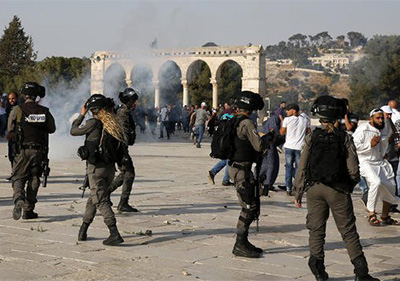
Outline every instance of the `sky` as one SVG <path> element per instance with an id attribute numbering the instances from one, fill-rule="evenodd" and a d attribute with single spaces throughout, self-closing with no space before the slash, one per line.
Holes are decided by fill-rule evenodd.
<path id="1" fill-rule="evenodd" d="M 32 37 L 39 60 L 49 56 L 82 57 L 89 57 L 96 51 L 124 51 L 131 52 L 148 48 L 150 42 L 157 38 L 159 48 L 174 48 L 197 47 L 209 42 L 214 42 L 221 46 L 254 44 L 266 46 L 278 43 L 297 33 L 313 35 L 326 30 L 334 38 L 340 35 L 345 35 L 350 31 L 360 32 L 370 39 L 375 35 L 387 35 L 400 34 L 400 1 L 329 1 L 325 0 L 303 1 L 266 1 L 191 0 L 181 1 L 57 1 L 39 1 L 35 0 L 25 1 L 8 1 L 0 0 L 0 26 L 4 31 L 15 14 L 20 18 L 26 33 Z"/>

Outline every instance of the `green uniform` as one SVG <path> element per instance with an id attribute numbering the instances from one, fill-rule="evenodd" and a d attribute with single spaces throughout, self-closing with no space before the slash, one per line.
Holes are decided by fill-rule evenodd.
<path id="1" fill-rule="evenodd" d="M 237 225 L 237 234 L 242 235 L 247 235 L 248 231 L 250 225 L 259 214 L 259 209 L 260 199 L 255 193 L 257 186 L 251 169 L 252 163 L 256 161 L 251 159 L 247 161 L 237 161 L 237 159 L 244 159 L 239 155 L 235 158 L 235 154 L 229 168 L 229 174 L 230 178 L 234 183 L 241 208 L 242 208 L 240 214 Z M 250 119 L 244 119 L 239 124 L 236 131 L 237 133 L 237 138 L 241 141 L 246 142 L 249 150 L 253 150 L 252 153 L 262 152 L 265 148 L 263 143 L 253 123 Z M 240 149 L 239 145 L 236 149 Z"/>
<path id="2" fill-rule="evenodd" d="M 17 126 L 22 126 L 22 137 L 17 145 L 19 148 L 13 162 L 13 167 L 12 184 L 14 193 L 13 198 L 14 204 L 19 200 L 24 201 L 23 212 L 32 212 L 37 202 L 37 195 L 40 184 L 40 177 L 43 173 L 43 169 L 41 165 L 47 156 L 48 144 L 47 145 L 48 134 L 54 133 L 56 129 L 54 118 L 47 108 L 39 105 L 29 98 L 24 104 L 14 107 L 10 114 L 8 122 L 8 131 L 11 136 L 16 136 L 18 130 Z M 17 122 L 24 122 L 24 125 L 18 125 Z M 30 120 L 34 121 L 35 118 L 36 122 L 30 122 L 25 120 Z M 25 184 L 27 184 L 26 191 L 25 191 Z M 42 120 L 40 116 L 44 116 Z"/>
<path id="3" fill-rule="evenodd" d="M 306 173 L 308 158 L 310 153 L 311 139 L 311 135 L 306 136 L 294 183 L 296 194 L 296 199 L 300 199 L 305 191 L 307 191 L 307 208 L 308 212 L 306 225 L 309 230 L 309 241 L 310 255 L 320 260 L 324 260 L 324 249 L 326 230 L 326 225 L 329 215 L 329 209 L 331 210 L 337 227 L 346 245 L 347 250 L 351 260 L 363 255 L 362 249 L 356 227 L 352 201 L 350 194 L 336 190 L 328 186 L 321 183 L 315 183 L 310 186 L 305 186 Z M 359 175 L 358 160 L 354 144 L 350 136 L 346 135 L 344 146 L 345 146 L 347 168 L 350 178 L 355 182 L 359 181 L 360 173 Z"/>
<path id="4" fill-rule="evenodd" d="M 110 198 L 109 186 L 111 183 L 115 175 L 115 163 L 109 163 L 99 162 L 94 164 L 87 163 L 87 172 L 89 180 L 90 193 L 87 202 L 85 212 L 83 218 L 83 222 L 89 224 L 93 221 L 96 213 L 96 209 L 98 209 L 102 215 L 107 226 L 115 225 L 116 221 L 114 213 L 111 208 L 112 204 Z M 83 126 L 79 127 L 84 120 L 84 116 L 80 115 L 73 123 L 70 131 L 71 135 L 76 136 L 86 135 L 86 142 L 95 142 L 101 138 L 102 132 L 102 127 L 98 125 L 100 121 L 94 118 L 88 120 Z"/>

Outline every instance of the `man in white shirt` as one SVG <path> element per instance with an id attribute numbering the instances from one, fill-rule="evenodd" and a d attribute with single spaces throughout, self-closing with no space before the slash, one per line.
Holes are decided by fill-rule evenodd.
<path id="1" fill-rule="evenodd" d="M 311 132 L 309 119 L 304 116 L 299 114 L 299 106 L 296 104 L 289 104 L 286 108 L 286 117 L 284 118 L 280 132 L 281 135 L 286 135 L 286 138 L 284 146 L 285 150 L 285 157 L 286 167 L 285 182 L 287 195 L 292 196 L 292 181 L 295 176 L 296 170 L 297 169 L 300 157 L 300 154 L 302 147 L 306 134 Z"/>
<path id="2" fill-rule="evenodd" d="M 369 188 L 368 193 L 367 208 L 369 212 L 369 221 L 372 226 L 380 225 L 382 222 L 377 219 L 375 210 L 379 199 L 383 200 L 383 205 L 381 219 L 384 224 L 398 225 L 400 223 L 390 218 L 388 214 L 392 204 L 400 204 L 400 199 L 395 196 L 395 190 L 394 173 L 392 168 L 388 161 L 384 158 L 387 152 L 389 139 L 393 132 L 391 126 L 385 126 L 383 110 L 378 108 L 370 111 L 370 121 L 358 127 L 353 136 L 354 143 L 356 147 L 360 165 L 360 173 L 365 179 Z"/>
<path id="3" fill-rule="evenodd" d="M 397 109 L 397 102 L 394 100 L 390 100 L 388 103 L 388 105 L 391 109 L 393 113 L 392 114 L 392 120 L 393 124 L 396 124 L 397 121 L 400 120 L 400 113 Z"/>

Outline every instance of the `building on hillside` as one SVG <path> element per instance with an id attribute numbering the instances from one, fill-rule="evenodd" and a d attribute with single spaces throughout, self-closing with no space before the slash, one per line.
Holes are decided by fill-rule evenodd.
<path id="1" fill-rule="evenodd" d="M 334 69 L 339 68 L 348 69 L 351 61 L 351 56 L 347 55 L 328 54 L 318 57 L 310 57 L 309 60 L 311 61 L 312 65 L 321 65 L 322 67 L 334 70 Z"/>
<path id="2" fill-rule="evenodd" d="M 272 61 L 268 58 L 266 58 L 266 65 L 292 65 L 293 63 L 294 62 L 290 59 L 280 59 Z"/>

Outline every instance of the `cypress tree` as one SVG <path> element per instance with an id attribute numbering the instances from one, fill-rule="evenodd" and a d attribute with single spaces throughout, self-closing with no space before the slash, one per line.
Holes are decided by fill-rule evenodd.
<path id="1" fill-rule="evenodd" d="M 19 17 L 15 15 L 7 28 L 4 29 L 4 33 L 0 39 L 0 81 L 2 88 L 6 91 L 15 90 L 14 80 L 28 68 L 34 66 L 37 55 L 34 51 L 32 37 L 25 34 L 24 28 L 22 26 Z"/>

